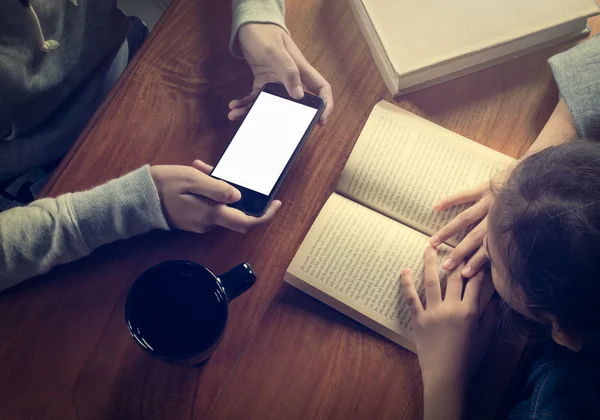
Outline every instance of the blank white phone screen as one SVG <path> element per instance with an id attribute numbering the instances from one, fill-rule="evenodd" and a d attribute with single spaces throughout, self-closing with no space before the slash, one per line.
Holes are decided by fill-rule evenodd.
<path id="1" fill-rule="evenodd" d="M 224 154 L 213 171 L 212 175 L 223 180 L 233 183 L 268 196 L 272 190 L 318 110 L 265 92 L 261 92 L 252 107 Z"/>

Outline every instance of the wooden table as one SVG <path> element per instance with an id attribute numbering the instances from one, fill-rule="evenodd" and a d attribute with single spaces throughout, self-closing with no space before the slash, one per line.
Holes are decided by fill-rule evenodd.
<path id="1" fill-rule="evenodd" d="M 89 257 L 0 295 L 0 417 L 4 419 L 373 419 L 417 419 L 422 414 L 421 387 L 417 357 L 282 282 L 283 273 L 332 188 L 373 105 L 382 98 L 390 99 L 363 38 L 345 0 L 287 0 L 287 21 L 295 40 L 310 61 L 331 82 L 337 103 L 327 127 L 316 129 L 278 193 L 284 204 L 273 223 L 243 236 L 220 229 L 206 235 L 159 232 L 104 247 Z M 227 102 L 248 92 L 252 80 L 247 65 L 230 57 L 227 47 L 230 18 L 228 1 L 174 0 L 136 59 L 63 162 L 45 191 L 50 196 L 91 187 L 147 163 L 189 164 L 196 157 L 214 164 L 237 127 L 226 120 Z M 172 258 L 193 260 L 220 272 L 242 261 L 249 261 L 260 275 L 256 286 L 232 304 L 228 329 L 218 351 L 203 368 L 187 369 L 163 364 L 141 351 L 129 336 L 123 317 L 124 298 L 133 280 L 150 265 Z M 462 135 L 515 157 L 523 153 L 542 128 L 557 101 L 557 92 L 545 59 L 568 46 L 561 46 L 404 97 L 398 104 Z M 485 363 L 494 376 L 484 405 L 495 407 L 516 361 L 516 355 L 499 345 Z"/>

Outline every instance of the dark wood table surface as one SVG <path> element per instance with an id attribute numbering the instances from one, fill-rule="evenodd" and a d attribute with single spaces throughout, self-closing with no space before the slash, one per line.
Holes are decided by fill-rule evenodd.
<path id="1" fill-rule="evenodd" d="M 416 419 L 422 415 L 420 372 L 416 356 L 282 282 L 283 274 L 322 205 L 333 189 L 341 170 L 374 103 L 390 98 L 346 0 L 287 0 L 287 23 L 295 40 L 310 62 L 331 82 L 335 96 L 335 110 L 327 125 L 315 130 L 278 193 L 284 204 L 273 223 L 242 236 L 219 228 L 204 236 L 178 232 L 156 232 L 101 248 L 90 257 L 60 268 L 0 295 L 0 419 Z M 231 58 L 227 46 L 231 18 L 229 1 L 174 0 L 141 51 L 82 134 L 45 189 L 48 196 L 92 187 L 145 164 L 190 164 L 195 157 L 214 164 L 238 126 L 227 120 L 227 102 L 248 93 L 252 75 L 244 62 Z M 142 351 L 129 336 L 124 320 L 124 299 L 133 280 L 148 267 L 166 259 L 187 259 L 201 263 L 218 273 L 244 261 L 250 262 L 260 276 L 255 287 L 232 303 L 225 339 L 209 362 L 200 368 L 181 368 L 162 363 Z M 563 45 L 406 96 L 396 103 L 445 127 L 513 157 L 519 157 L 535 139 L 557 102 L 557 90 L 545 60 L 570 45 Z M 474 402 L 493 410 L 501 399 L 519 355 L 511 345 L 496 344 L 486 359 L 477 379 L 485 391 Z M 600 29 L 600 21 L 592 20 L 593 28 Z"/>

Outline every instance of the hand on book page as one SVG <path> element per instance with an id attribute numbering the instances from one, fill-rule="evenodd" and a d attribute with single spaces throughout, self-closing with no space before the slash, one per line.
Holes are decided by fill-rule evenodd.
<path id="1" fill-rule="evenodd" d="M 491 189 L 496 188 L 505 182 L 508 171 L 502 171 L 494 177 L 492 181 L 483 183 L 473 188 L 453 194 L 444 198 L 433 205 L 433 209 L 437 212 L 442 212 L 450 208 L 467 203 L 474 203 L 471 207 L 461 212 L 432 236 L 429 243 L 435 247 L 477 223 L 452 251 L 442 265 L 445 270 L 452 270 L 467 258 L 470 254 L 474 253 L 466 263 L 462 271 L 463 276 L 468 278 L 477 274 L 487 261 L 487 255 L 483 246 L 483 240 L 487 232 L 488 213 L 494 201 L 494 195 Z"/>
<path id="2" fill-rule="evenodd" d="M 413 282 L 413 275 L 410 269 L 403 269 L 402 274 L 402 284 L 407 302 L 411 310 L 412 329 L 425 388 L 442 383 L 450 387 L 465 386 L 467 382 L 484 355 L 495 321 L 495 306 L 486 304 L 481 298 L 484 281 L 483 271 L 466 281 L 466 286 L 460 273 L 461 265 L 449 275 L 443 295 L 437 268 L 438 253 L 434 247 L 426 247 L 424 259 L 425 306 L 422 304 Z"/>

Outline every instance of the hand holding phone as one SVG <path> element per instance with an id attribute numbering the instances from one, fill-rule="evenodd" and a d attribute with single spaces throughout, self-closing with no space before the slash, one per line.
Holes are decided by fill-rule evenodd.
<path id="1" fill-rule="evenodd" d="M 308 93 L 301 100 L 295 100 L 288 95 L 284 86 L 276 83 L 266 83 L 223 155 L 210 175 L 234 185 L 241 193 L 242 197 L 239 201 L 229 205 L 253 216 L 260 216 L 264 214 L 293 161 L 301 149 L 325 107 L 325 103 L 322 98 Z"/>
<path id="2" fill-rule="evenodd" d="M 170 227 L 197 233 L 206 233 L 216 226 L 221 226 L 242 233 L 255 226 L 266 223 L 272 219 L 281 203 L 276 200 L 272 201 L 264 215 L 260 217 L 252 217 L 234 208 L 228 207 L 227 204 L 239 201 L 241 194 L 236 188 L 222 181 L 216 180 L 208 175 L 214 168 L 199 160 L 195 160 L 191 166 L 167 165 L 151 166 L 150 172 L 158 192 L 166 219 Z"/>

